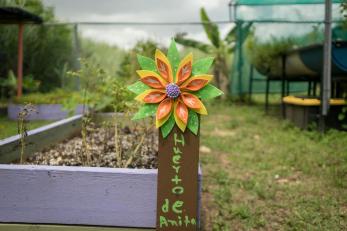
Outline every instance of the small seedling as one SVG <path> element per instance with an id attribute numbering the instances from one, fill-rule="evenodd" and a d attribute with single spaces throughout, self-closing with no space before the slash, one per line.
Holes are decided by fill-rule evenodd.
<path id="1" fill-rule="evenodd" d="M 90 127 L 91 123 L 91 119 L 88 113 L 87 113 L 83 115 L 82 120 L 81 132 L 82 140 L 82 144 L 81 157 L 80 155 L 81 160 L 83 163 L 83 165 L 89 165 L 90 163 L 91 158 L 90 151 L 90 146 L 87 139 L 88 139 L 88 130 Z"/>

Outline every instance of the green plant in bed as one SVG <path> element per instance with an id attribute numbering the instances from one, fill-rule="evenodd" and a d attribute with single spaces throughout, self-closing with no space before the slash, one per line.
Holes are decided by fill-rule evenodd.
<path id="1" fill-rule="evenodd" d="M 79 78 L 81 85 L 80 97 L 82 103 L 92 111 L 113 112 L 113 111 L 120 112 L 124 112 L 133 105 L 132 100 L 133 94 L 127 90 L 126 85 L 123 79 L 117 78 L 106 73 L 99 65 L 89 61 L 90 60 L 81 60 L 81 69 L 76 72 L 68 72 L 69 76 Z M 70 108 L 79 103 L 75 98 L 65 100 L 64 105 Z"/>
<path id="2" fill-rule="evenodd" d="M 311 30 L 307 33 L 300 36 L 278 37 L 272 37 L 268 40 L 262 42 L 260 38 L 257 38 L 254 34 L 250 36 L 246 43 L 246 54 L 250 61 L 259 72 L 265 75 L 277 76 L 281 75 L 281 56 L 289 51 L 300 47 L 305 46 L 312 44 L 321 43 L 324 37 L 323 32 L 323 28 L 319 25 L 313 25 Z"/>
<path id="3" fill-rule="evenodd" d="M 29 102 L 33 104 L 61 104 L 66 100 L 72 100 L 78 102 L 80 105 L 83 101 L 82 98 L 79 92 L 68 91 L 61 89 L 57 89 L 57 90 L 47 93 L 33 93 L 25 95 L 20 98 L 13 98 L 13 102 L 19 104 L 23 104 L 27 102 Z"/>
<path id="4" fill-rule="evenodd" d="M 255 37 L 252 37 L 247 43 L 247 55 L 250 59 L 251 63 L 253 64 L 260 73 L 265 74 L 270 73 L 278 76 L 281 72 L 281 68 L 278 68 L 279 57 L 295 47 L 295 38 L 272 38 L 269 42 L 259 43 Z"/>

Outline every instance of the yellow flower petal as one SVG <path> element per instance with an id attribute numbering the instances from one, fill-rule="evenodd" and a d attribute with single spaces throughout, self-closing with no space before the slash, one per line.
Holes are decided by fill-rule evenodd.
<path id="1" fill-rule="evenodd" d="M 171 84 L 173 82 L 173 78 L 172 69 L 171 65 L 167 57 L 158 49 L 157 49 L 155 53 L 155 60 L 157 68 L 157 69 L 162 77 Z"/>
<path id="2" fill-rule="evenodd" d="M 168 115 L 163 118 L 159 120 L 156 118 L 156 128 L 160 128 L 164 123 L 165 125 L 165 123 L 169 118 L 172 112 L 171 111 Z"/>
<path id="3" fill-rule="evenodd" d="M 159 89 L 164 89 L 167 84 L 167 81 L 165 80 L 156 73 L 152 71 L 146 70 L 138 70 L 137 73 L 140 77 L 142 82 L 149 86 L 149 87 Z"/>
<path id="4" fill-rule="evenodd" d="M 207 75 L 199 75 L 193 76 L 191 77 L 182 84 L 180 85 L 180 89 L 185 90 L 193 91 L 197 91 L 204 87 L 205 86 L 212 80 L 213 76 L 214 75 L 209 75 L 205 74 Z"/>
<path id="5" fill-rule="evenodd" d="M 191 109 L 198 113 L 202 115 L 207 115 L 208 113 L 206 108 L 203 103 L 202 105 L 201 103 L 201 108 L 197 109 Z"/>
<path id="6" fill-rule="evenodd" d="M 176 77 L 176 83 L 179 85 L 189 78 L 191 76 L 192 70 L 193 57 L 192 53 L 189 53 L 180 63 L 177 70 Z"/>
<path id="7" fill-rule="evenodd" d="M 136 97 L 135 99 L 141 102 L 148 103 L 159 103 L 163 100 L 165 99 L 166 95 L 165 90 L 151 89 L 145 91 Z"/>
<path id="8" fill-rule="evenodd" d="M 185 123 L 182 119 L 181 121 L 180 116 L 181 113 L 177 111 L 178 107 L 182 107 L 180 106 L 183 105 L 186 107 L 184 104 L 185 103 L 179 102 L 179 101 L 178 99 L 175 103 L 174 108 L 174 112 L 173 110 L 175 120 L 177 125 L 183 133 L 185 131 L 187 124 L 188 123 Z M 183 119 L 184 117 L 184 115 L 181 116 Z M 188 114 L 188 111 L 187 112 Z"/>

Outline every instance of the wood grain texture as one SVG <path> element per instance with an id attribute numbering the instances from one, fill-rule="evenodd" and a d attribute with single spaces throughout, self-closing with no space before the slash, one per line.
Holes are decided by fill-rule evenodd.
<path id="1" fill-rule="evenodd" d="M 0 231 L 151 231 L 155 229 L 137 228 L 132 228 L 112 227 L 89 226 L 77 226 L 55 225 L 45 225 L 25 224 L 0 224 Z"/>
<path id="2" fill-rule="evenodd" d="M 26 142 L 25 155 L 29 156 L 53 144 L 58 143 L 75 135 L 81 130 L 81 121 L 82 115 L 77 115 L 72 117 L 52 123 L 42 127 L 28 131 L 28 135 L 26 138 Z M 9 163 L 16 160 L 20 158 L 20 135 L 16 135 L 5 139 L 0 140 L 0 163 Z"/>
<path id="3" fill-rule="evenodd" d="M 198 182 L 199 160 L 199 135 L 194 135 L 188 128 L 183 134 L 177 126 L 175 126 L 167 137 L 159 136 L 159 146 L 158 165 L 159 173 L 157 195 L 158 193 L 157 208 L 157 231 L 170 231 L 185 230 L 194 231 L 198 230 L 199 210 L 198 204 L 199 186 Z M 173 207 L 176 202 L 181 203 L 176 212 Z"/>
<path id="4" fill-rule="evenodd" d="M 13 165 L 0 165 L 0 222 L 11 223 L 57 224 L 92 225 L 130 227 L 143 227 L 154 228 L 156 221 L 157 172 L 157 170 L 104 168 L 86 167 L 48 166 Z"/>

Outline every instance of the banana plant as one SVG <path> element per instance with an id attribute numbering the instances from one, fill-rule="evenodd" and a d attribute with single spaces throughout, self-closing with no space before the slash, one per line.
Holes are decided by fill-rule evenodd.
<path id="1" fill-rule="evenodd" d="M 227 93 L 229 88 L 230 82 L 228 77 L 231 70 L 231 65 L 227 65 L 231 62 L 232 53 L 235 51 L 236 42 L 238 38 L 238 34 L 241 34 L 243 35 L 241 39 L 241 44 L 245 41 L 250 30 L 252 25 L 251 23 L 242 23 L 238 24 L 234 25 L 224 38 L 221 38 L 219 30 L 217 24 L 213 23 L 209 18 L 204 8 L 200 8 L 200 16 L 203 27 L 206 34 L 211 44 L 204 43 L 193 39 L 186 38 L 186 33 L 180 33 L 175 35 L 175 41 L 180 44 L 187 47 L 191 47 L 199 50 L 206 54 L 208 54 L 215 57 L 214 70 L 213 68 L 214 75 L 216 79 L 216 84 L 223 92 Z M 238 29 L 239 29 L 237 25 L 241 27 L 239 33 L 238 33 Z"/>

